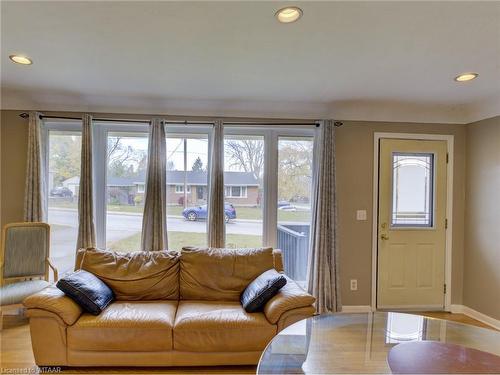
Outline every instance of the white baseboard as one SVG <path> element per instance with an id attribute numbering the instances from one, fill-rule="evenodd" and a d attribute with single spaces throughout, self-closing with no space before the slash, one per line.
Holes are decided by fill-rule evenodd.
<path id="1" fill-rule="evenodd" d="M 450 306 L 450 312 L 453 313 L 464 313 L 464 307 L 466 306 L 457 304 L 453 304 L 451 305 Z"/>
<path id="2" fill-rule="evenodd" d="M 461 313 L 488 325 L 500 330 L 500 320 L 491 317 L 464 305 L 452 304 L 450 307 L 450 311 L 453 313 Z M 342 306 L 342 313 L 363 313 L 372 312 L 372 309 L 370 305 L 348 305 L 346 306 Z"/>
<path id="3" fill-rule="evenodd" d="M 372 312 L 372 309 L 370 305 L 351 305 L 349 306 L 342 306 L 342 313 L 363 313 Z"/>
<path id="4" fill-rule="evenodd" d="M 461 313 L 466 315 L 481 322 L 491 326 L 499 330 L 500 330 L 500 320 L 491 317 L 464 305 L 456 305 L 452 304 L 450 309 L 452 313 Z"/>

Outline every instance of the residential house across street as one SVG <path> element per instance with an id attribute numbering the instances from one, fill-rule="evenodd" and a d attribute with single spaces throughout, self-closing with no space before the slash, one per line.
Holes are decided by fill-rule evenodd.
<path id="1" fill-rule="evenodd" d="M 187 205 L 204 204 L 207 202 L 207 181 L 208 179 L 207 172 L 201 171 L 167 171 L 167 201 L 169 205 L 184 205 L 185 189 L 186 191 Z M 261 194 L 259 190 L 259 182 L 255 174 L 248 172 L 224 172 L 225 194 L 225 201 L 237 206 L 259 206 L 261 202 Z M 108 204 L 126 205 L 137 205 L 142 204 L 145 191 L 145 173 L 132 177 L 121 177 L 110 175 L 107 176 L 107 200 Z M 72 192 L 74 197 L 78 196 L 79 176 L 74 176 L 62 182 L 63 187 L 68 188 Z"/>

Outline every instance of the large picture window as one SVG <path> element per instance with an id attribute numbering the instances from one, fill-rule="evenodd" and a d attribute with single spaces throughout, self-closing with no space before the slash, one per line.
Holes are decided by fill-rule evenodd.
<path id="1" fill-rule="evenodd" d="M 256 128 L 244 127 L 226 127 L 224 137 L 224 179 L 226 238 L 226 247 L 249 247 L 272 246 L 283 250 L 286 273 L 301 283 L 305 281 L 311 213 L 311 197 L 313 129 L 302 129 L 264 126 Z M 93 142 L 96 239 L 98 247 L 105 247 L 117 251 L 135 251 L 140 249 L 148 154 L 148 124 L 142 123 L 94 122 L 94 144 Z M 184 126 L 167 124 L 166 152 L 167 178 L 167 211 L 168 249 L 178 250 L 185 246 L 207 246 L 207 238 L 209 149 L 209 126 L 200 124 Z M 78 191 L 80 179 L 81 121 L 69 123 L 45 123 L 48 194 L 48 220 L 52 227 L 51 244 L 52 256 L 62 273 L 73 269 L 78 225 Z"/>
<path id="2" fill-rule="evenodd" d="M 198 133 L 186 133 L 179 129 L 167 129 L 167 208 L 168 220 L 167 224 L 168 232 L 169 249 L 179 250 L 184 246 L 207 246 L 207 221 L 208 209 L 207 205 L 208 185 L 208 134 Z M 199 130 L 207 132 L 208 128 Z"/>
<path id="3" fill-rule="evenodd" d="M 224 142 L 224 167 L 226 238 L 226 247 L 258 247 L 263 245 L 263 211 L 262 198 L 264 190 L 263 180 L 264 174 L 265 150 L 264 136 L 256 135 L 226 135 Z"/>
<path id="4" fill-rule="evenodd" d="M 310 236 L 311 206 L 312 165 L 313 153 L 313 137 L 279 137 L 278 142 L 278 199 L 277 216 L 278 220 L 277 231 L 277 247 L 282 250 L 285 271 L 288 276 L 305 285 Z"/>
<path id="5" fill-rule="evenodd" d="M 48 169 L 47 181 L 48 193 L 48 222 L 51 227 L 50 245 L 51 257 L 59 271 L 63 273 L 73 270 L 75 259 L 76 243 L 78 231 L 78 203 L 81 151 L 81 132 L 74 130 L 61 131 L 50 128 L 47 132 L 47 143 Z"/>
<path id="6" fill-rule="evenodd" d="M 106 168 L 106 247 L 118 251 L 135 251 L 140 250 L 140 246 L 144 205 L 144 196 L 145 180 L 147 169 L 148 133 L 109 131 L 107 135 Z"/>

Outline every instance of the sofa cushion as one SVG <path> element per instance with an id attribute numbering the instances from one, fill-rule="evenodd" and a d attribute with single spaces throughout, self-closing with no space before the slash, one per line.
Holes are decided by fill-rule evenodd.
<path id="1" fill-rule="evenodd" d="M 121 253 L 95 249 L 80 249 L 77 255 L 77 267 L 92 273 L 106 283 L 113 291 L 117 300 L 177 300 L 179 296 L 179 252 L 161 251 Z"/>
<path id="2" fill-rule="evenodd" d="M 148 301 L 144 302 L 115 302 L 110 305 L 98 316 L 83 314 L 74 325 L 67 329 L 68 348 L 73 350 L 88 351 L 163 351 L 172 349 L 172 330 L 174 323 L 177 306 L 177 301 Z"/>
<path id="3" fill-rule="evenodd" d="M 182 249 L 180 263 L 180 299 L 187 300 L 239 301 L 241 294 L 248 284 L 265 271 L 274 268 L 274 262 L 272 248 L 234 249 L 200 248 L 190 248 L 186 247 Z"/>
<path id="4" fill-rule="evenodd" d="M 180 301 L 178 308 L 174 326 L 174 349 L 180 351 L 208 352 L 262 351 L 276 333 L 276 326 L 269 323 L 263 313 L 246 313 L 239 302 L 221 301 Z"/>

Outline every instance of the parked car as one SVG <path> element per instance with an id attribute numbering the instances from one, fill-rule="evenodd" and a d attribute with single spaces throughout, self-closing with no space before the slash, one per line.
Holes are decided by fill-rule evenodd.
<path id="1" fill-rule="evenodd" d="M 50 196 L 65 197 L 72 197 L 73 195 L 73 193 L 69 188 L 65 187 L 59 187 L 55 188 L 50 191 Z"/>
<path id="2" fill-rule="evenodd" d="M 278 201 L 278 202 L 277 206 L 279 210 L 288 211 L 296 211 L 296 207 L 292 205 L 289 201 Z"/>
<path id="3" fill-rule="evenodd" d="M 182 212 L 184 218 L 190 221 L 195 221 L 201 219 L 206 219 L 208 212 L 207 205 L 203 205 L 199 206 L 185 208 Z M 226 223 L 230 220 L 236 218 L 236 211 L 233 205 L 229 203 L 225 203 L 225 214 L 224 218 Z"/>
<path id="4" fill-rule="evenodd" d="M 277 206 L 278 208 L 286 206 L 290 206 L 292 204 L 288 201 L 282 200 L 283 201 L 278 201 Z"/>
<path id="5" fill-rule="evenodd" d="M 295 206 L 291 205 L 288 205 L 284 206 L 279 206 L 278 209 L 284 211 L 289 211 L 293 212 L 297 211 L 297 208 Z"/>

